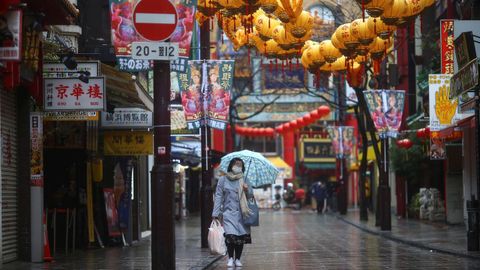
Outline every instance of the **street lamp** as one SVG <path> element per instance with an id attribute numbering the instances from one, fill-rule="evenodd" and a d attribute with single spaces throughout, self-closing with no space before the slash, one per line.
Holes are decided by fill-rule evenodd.
<path id="1" fill-rule="evenodd" d="M 380 179 L 378 191 L 378 206 L 377 213 L 379 214 L 379 218 L 381 230 L 391 230 L 390 195 L 389 179 L 388 174 L 388 162 L 389 158 L 388 149 L 388 138 L 391 137 L 395 138 L 397 136 L 402 120 L 405 96 L 405 90 L 369 90 L 364 92 L 364 94 L 368 109 L 381 140 L 381 151 L 383 160 L 379 161 L 381 165 L 380 168 Z"/>

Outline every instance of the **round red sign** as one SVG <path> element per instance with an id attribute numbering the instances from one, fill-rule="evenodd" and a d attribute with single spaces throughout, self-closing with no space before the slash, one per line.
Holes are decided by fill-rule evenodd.
<path id="1" fill-rule="evenodd" d="M 172 35 L 176 28 L 178 20 L 177 12 L 175 7 L 169 0 L 141 0 L 136 5 L 133 12 L 133 24 L 138 34 L 144 38 L 151 41 L 162 41 L 167 39 Z"/>

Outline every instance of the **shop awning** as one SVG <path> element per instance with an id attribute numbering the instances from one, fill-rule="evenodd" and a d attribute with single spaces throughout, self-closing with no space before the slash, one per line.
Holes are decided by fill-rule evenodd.
<path id="1" fill-rule="evenodd" d="M 292 169 L 283 159 L 278 156 L 273 156 L 269 157 L 266 157 L 274 166 L 284 173 L 284 178 L 291 178 L 292 176 Z"/>
<path id="2" fill-rule="evenodd" d="M 107 104 L 116 108 L 142 108 L 153 112 L 153 100 L 143 87 L 137 82 L 132 79 L 132 75 L 129 73 L 118 71 L 115 68 L 105 64 L 101 64 L 101 74 L 105 77 L 107 97 Z"/>
<path id="3" fill-rule="evenodd" d="M 330 169 L 336 169 L 336 163 L 303 163 L 303 166 L 308 169 L 313 170 L 317 170 L 321 169 L 325 170 Z"/>

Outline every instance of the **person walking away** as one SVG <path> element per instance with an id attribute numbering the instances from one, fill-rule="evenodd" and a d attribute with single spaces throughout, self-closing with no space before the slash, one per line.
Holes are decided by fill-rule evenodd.
<path id="1" fill-rule="evenodd" d="M 227 267 L 243 267 L 240 260 L 245 243 L 251 244 L 250 227 L 245 225 L 242 218 L 251 214 L 251 211 L 248 206 L 247 199 L 253 197 L 253 190 L 244 181 L 244 176 L 245 168 L 243 160 L 239 158 L 235 158 L 230 161 L 227 171 L 224 175 L 219 178 L 214 198 L 214 206 L 212 214 L 212 219 L 218 219 L 221 215 L 223 218 L 223 224 L 225 232 L 225 239 L 228 255 Z"/>
<path id="2" fill-rule="evenodd" d="M 324 182 L 319 181 L 314 188 L 314 195 L 317 202 L 317 214 L 323 214 L 326 208 L 327 193 L 327 189 L 326 186 Z"/>

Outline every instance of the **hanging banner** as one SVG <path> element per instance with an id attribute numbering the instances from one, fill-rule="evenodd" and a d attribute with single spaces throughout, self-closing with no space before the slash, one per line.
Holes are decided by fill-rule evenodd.
<path id="1" fill-rule="evenodd" d="M 332 141 L 332 146 L 336 156 L 340 158 L 350 157 L 352 153 L 353 147 L 353 141 L 354 127 L 350 126 L 327 126 L 327 131 Z"/>
<path id="2" fill-rule="evenodd" d="M 137 0 L 110 0 L 109 3 L 110 5 L 112 42 L 114 46 L 116 55 L 131 56 L 131 43 L 138 41 L 145 41 L 136 31 L 133 24 L 133 10 L 135 6 L 139 1 Z"/>
<path id="3" fill-rule="evenodd" d="M 13 11 L 9 11 L 0 15 L 0 29 L 1 33 L 0 46 L 0 61 L 20 61 L 22 56 L 21 57 L 22 41 L 22 10 L 15 10 Z"/>
<path id="4" fill-rule="evenodd" d="M 437 132 L 451 125 L 455 122 L 458 117 L 457 109 L 458 105 L 458 99 L 456 98 L 450 99 L 451 84 L 450 84 L 452 76 L 451 74 L 429 74 L 429 110 L 430 132 Z"/>
<path id="5" fill-rule="evenodd" d="M 445 138 L 439 137 L 431 137 L 430 140 L 430 159 L 433 160 L 442 160 L 447 158 L 447 154 L 445 144 Z"/>
<path id="6" fill-rule="evenodd" d="M 440 35 L 441 45 L 441 74 L 454 74 L 454 20 L 447 19 L 440 21 L 441 27 L 440 25 L 441 31 Z"/>
<path id="7" fill-rule="evenodd" d="M 43 155 L 43 116 L 39 113 L 31 113 L 30 118 L 30 131 L 31 151 L 31 155 L 30 170 L 31 168 L 30 177 L 30 186 L 44 187 Z"/>
<path id="8" fill-rule="evenodd" d="M 179 56 L 189 58 L 190 54 L 191 43 L 193 34 L 195 7 L 194 5 L 188 5 L 182 2 L 184 1 L 174 1 L 178 16 L 178 22 L 175 30 L 170 37 L 169 42 L 178 43 L 179 45 Z"/>
<path id="9" fill-rule="evenodd" d="M 230 60 L 222 61 L 210 60 L 205 64 L 207 65 L 208 79 L 208 84 L 206 88 L 207 94 L 206 94 L 208 102 L 207 115 L 209 126 L 216 129 L 225 130 L 228 121 L 230 102 L 230 94 L 233 83 L 234 61 Z M 205 73 L 203 77 L 205 78 Z"/>
<path id="10" fill-rule="evenodd" d="M 203 101 L 202 90 L 202 65 L 203 61 L 189 61 L 187 68 L 187 73 L 178 74 L 179 81 L 181 93 L 181 97 L 188 129 L 194 129 L 200 127 L 200 122 L 204 115 Z"/>
<path id="11" fill-rule="evenodd" d="M 115 202 L 115 197 L 113 189 L 109 188 L 104 188 L 103 190 L 105 205 L 106 214 L 108 229 L 108 235 L 111 237 L 116 237 L 121 235 L 121 233 L 119 229 L 119 219 L 117 209 Z"/>
<path id="12" fill-rule="evenodd" d="M 363 92 L 366 100 L 369 111 L 375 126 L 381 137 L 391 137 L 395 138 L 401 125 L 403 113 L 405 97 L 405 90 L 369 90 Z"/>
<path id="13" fill-rule="evenodd" d="M 153 155 L 153 135 L 151 132 L 143 131 L 110 131 L 104 133 L 104 155 L 111 156 L 128 156 L 149 155 Z"/>

